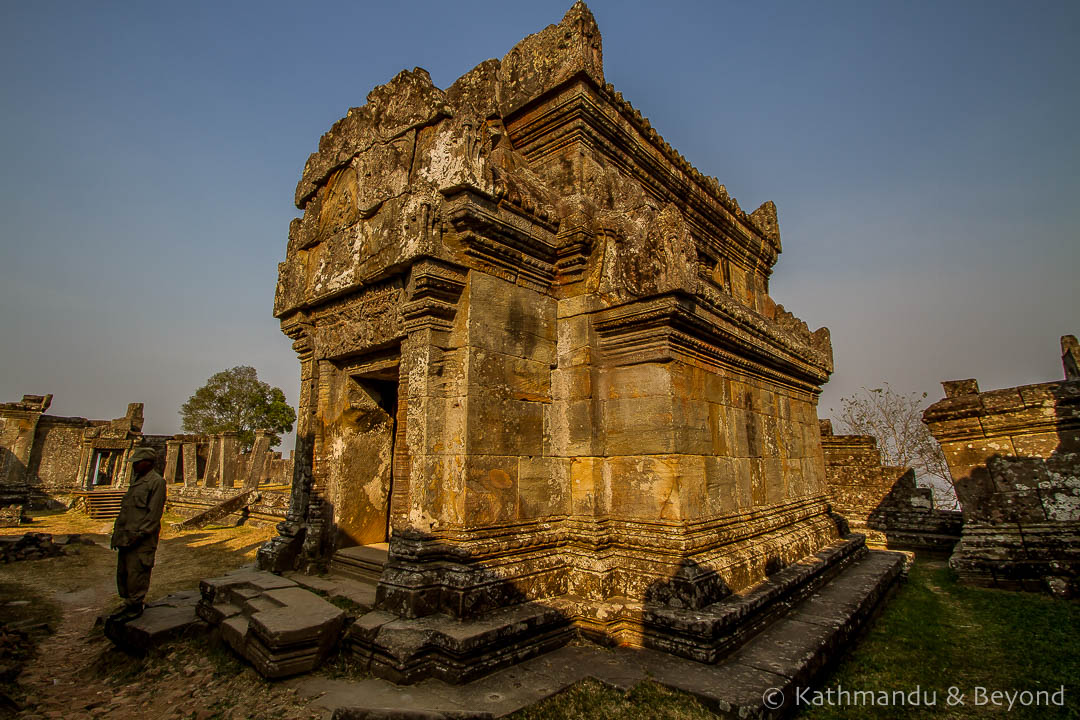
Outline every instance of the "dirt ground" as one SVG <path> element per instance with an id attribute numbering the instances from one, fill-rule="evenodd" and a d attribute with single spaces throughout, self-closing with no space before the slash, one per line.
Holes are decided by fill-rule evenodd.
<path id="1" fill-rule="evenodd" d="M 231 655 L 213 636 L 204 634 L 172 643 L 139 659 L 118 651 L 103 635 L 99 618 L 119 607 L 115 587 L 115 553 L 107 549 L 111 522 L 99 522 L 74 512 L 32 513 L 30 523 L 20 528 L 0 529 L 2 535 L 44 532 L 56 535 L 73 533 L 90 534 L 99 544 L 73 546 L 65 556 L 0 565 L 0 623 L 25 629 L 37 646 L 17 678 L 1 687 L 0 718 L 85 720 L 91 718 L 129 719 L 158 718 L 164 720 L 226 718 L 319 718 L 322 714 L 306 711 L 294 692 L 266 681 Z M 172 531 L 168 522 L 180 520 L 166 516 L 148 598 L 150 602 L 177 590 L 196 588 L 198 581 L 253 562 L 256 549 L 273 534 L 272 528 L 216 527 L 180 532 Z M 12 642 L 0 647 L 9 664 L 13 661 Z"/>

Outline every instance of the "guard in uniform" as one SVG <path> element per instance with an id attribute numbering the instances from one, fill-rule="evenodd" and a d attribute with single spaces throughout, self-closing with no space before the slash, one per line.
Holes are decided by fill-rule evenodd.
<path id="1" fill-rule="evenodd" d="M 142 615 L 144 601 L 149 585 L 157 547 L 166 495 L 165 480 L 155 469 L 156 452 L 150 447 L 139 447 L 132 451 L 127 461 L 133 465 L 132 481 L 123 498 L 120 511 L 115 523 L 110 546 L 118 551 L 117 578 L 118 593 L 125 606 L 111 617 L 115 620 L 129 621 Z"/>

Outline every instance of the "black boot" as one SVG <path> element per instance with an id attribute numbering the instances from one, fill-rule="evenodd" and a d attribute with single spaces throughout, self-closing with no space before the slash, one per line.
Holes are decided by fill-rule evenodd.
<path id="1" fill-rule="evenodd" d="M 120 622 L 127 622 L 135 619 L 139 617 L 143 614 L 144 604 L 140 601 L 127 605 L 114 619 Z"/>

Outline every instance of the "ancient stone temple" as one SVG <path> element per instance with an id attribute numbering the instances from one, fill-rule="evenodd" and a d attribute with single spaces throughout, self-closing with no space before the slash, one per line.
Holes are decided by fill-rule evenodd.
<path id="1" fill-rule="evenodd" d="M 281 265 L 274 310 L 300 359 L 301 384 L 290 517 L 258 555 L 263 569 L 325 566 L 343 548 L 389 543 L 389 558 L 377 584 L 378 608 L 352 626 L 346 642 L 379 674 L 404 681 L 430 675 L 459 680 L 563 643 L 575 633 L 612 642 L 649 646 L 712 663 L 767 620 L 866 552 L 860 536 L 841 541 L 827 501 L 816 403 L 833 365 L 828 329 L 814 331 L 769 298 L 769 278 L 782 246 L 773 203 L 747 214 L 716 179 L 698 173 L 604 78 L 600 35 L 590 11 L 579 1 L 559 23 L 526 38 L 501 59 L 483 62 L 442 91 L 423 69 L 403 71 L 333 126 L 307 162 L 294 199 L 304 214 L 290 225 L 286 259 Z M 735 594 L 768 580 L 772 584 L 749 600 Z"/>
<path id="2" fill-rule="evenodd" d="M 974 379 L 943 382 L 946 397 L 928 408 L 923 418 L 943 450 L 964 516 L 963 535 L 949 562 L 963 580 L 973 583 L 1019 589 L 1045 590 L 1064 595 L 1080 595 L 1080 368 L 1080 346 L 1071 334 L 1060 338 L 1065 380 L 982 392 Z"/>

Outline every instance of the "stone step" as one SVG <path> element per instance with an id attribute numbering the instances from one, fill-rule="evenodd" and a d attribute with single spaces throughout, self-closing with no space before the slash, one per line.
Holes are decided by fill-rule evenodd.
<path id="1" fill-rule="evenodd" d="M 880 608 L 900 577 L 904 563 L 904 555 L 883 551 L 871 551 L 785 615 L 755 636 L 715 667 L 702 666 L 702 672 L 690 672 L 683 668 L 658 663 L 648 669 L 659 683 L 692 693 L 723 717 L 779 718 L 794 714 L 799 708 L 796 704 L 801 689 L 808 688 L 823 669 L 840 656 Z"/>
<path id="2" fill-rule="evenodd" d="M 84 512 L 93 519 L 106 520 L 116 518 L 119 514 L 125 490 L 95 490 L 93 491 L 81 491 L 73 494 L 77 497 L 82 498 Z"/>
<path id="3" fill-rule="evenodd" d="M 379 543 L 370 545 L 349 547 L 338 550 L 331 559 L 330 569 L 332 574 L 341 575 L 362 581 L 378 583 L 388 557 L 388 543 Z"/>
<path id="4" fill-rule="evenodd" d="M 372 610 L 375 605 L 377 582 L 338 574 L 327 576 L 308 575 L 298 572 L 290 572 L 283 575 L 300 586 L 331 599 L 344 598 L 357 606 L 349 614 L 354 616 Z"/>

